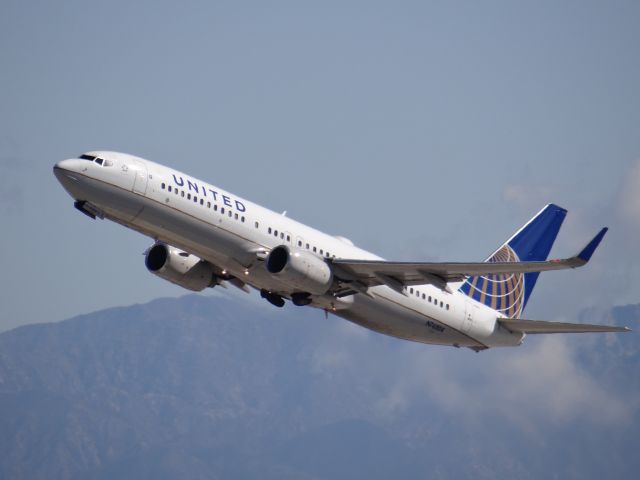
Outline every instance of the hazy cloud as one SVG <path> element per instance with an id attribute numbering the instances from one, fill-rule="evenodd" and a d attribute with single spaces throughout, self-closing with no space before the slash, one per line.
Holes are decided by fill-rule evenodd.
<path id="1" fill-rule="evenodd" d="M 531 434 L 539 433 L 538 425 L 546 428 L 551 425 L 577 421 L 607 426 L 619 425 L 636 413 L 639 406 L 638 399 L 630 399 L 625 393 L 612 388 L 581 365 L 578 354 L 581 350 L 562 336 L 532 337 L 520 348 L 496 350 L 474 354 L 463 349 L 459 350 L 409 343 L 380 342 L 377 335 L 366 331 L 366 339 L 356 338 L 336 327 L 319 344 L 313 355 L 314 373 L 330 375 L 339 371 L 350 370 L 350 377 L 358 380 L 349 388 L 372 390 L 377 401 L 364 407 L 383 421 L 399 421 L 416 411 L 428 412 L 433 406 L 471 425 L 488 416 L 502 419 Z M 584 348 L 595 348 L 585 336 Z"/>
<path id="2" fill-rule="evenodd" d="M 527 212 L 534 211 L 549 203 L 553 195 L 552 189 L 547 186 L 541 186 L 518 184 L 512 184 L 505 187 L 503 191 L 503 198 L 505 202 L 516 205 L 520 209 Z"/>
<path id="3" fill-rule="evenodd" d="M 17 208 L 22 208 L 24 201 L 24 190 L 22 178 L 26 173 L 26 162 L 17 155 L 5 154 L 0 156 L 0 210 L 9 212 Z M 15 147 L 14 142 L 9 139 L 4 138 L 2 142 L 13 149 Z"/>
<path id="4" fill-rule="evenodd" d="M 537 341 L 526 350 L 519 352 L 508 364 L 502 363 L 496 366 L 495 378 L 501 378 L 508 383 L 509 388 L 498 388 L 486 391 L 490 396 L 498 392 L 501 399 L 511 405 L 518 405 L 524 412 L 513 412 L 518 415 L 526 412 L 558 422 L 589 418 L 596 422 L 617 423 L 625 420 L 628 414 L 625 399 L 621 398 L 601 384 L 579 365 L 576 350 L 570 347 L 566 337 L 550 336 Z M 493 399 L 498 402 L 498 398 Z"/>
<path id="5" fill-rule="evenodd" d="M 560 422 L 589 419 L 593 422 L 616 423 L 627 418 L 628 411 L 624 397 L 609 390 L 581 367 L 577 358 L 577 351 L 569 345 L 566 337 L 558 336 L 530 338 L 527 344 L 516 351 L 486 352 L 487 358 L 470 363 L 460 371 L 460 364 L 447 370 L 446 374 L 432 380 L 437 380 L 439 388 L 429 390 L 435 393 L 433 397 L 442 407 L 459 414 L 491 414 L 509 417 L 514 422 L 525 424 L 542 420 Z M 469 373 L 475 380 L 465 386 L 465 377 Z M 474 400 L 469 402 L 470 393 Z"/>
<path id="6" fill-rule="evenodd" d="M 617 204 L 620 217 L 626 225 L 631 227 L 635 230 L 640 228 L 640 159 L 634 163 L 625 176 L 623 182 L 618 198 Z"/>
<path id="7" fill-rule="evenodd" d="M 547 273 L 542 274 L 526 315 L 554 321 L 559 316 L 565 316 L 567 321 L 576 321 L 577 314 L 581 309 L 592 306 L 633 303 L 639 300 L 637 285 L 640 280 L 640 266 L 635 262 L 631 262 L 625 253 L 635 248 L 640 231 L 640 160 L 618 171 L 620 178 L 620 189 L 612 189 L 610 193 L 594 192 L 594 201 L 588 204 L 582 202 L 563 205 L 569 212 L 551 254 L 556 257 L 570 255 L 578 251 L 603 225 L 611 228 L 589 265 L 576 271 Z M 565 197 L 567 192 L 556 191 L 555 187 L 521 183 L 509 185 L 503 190 L 503 198 L 524 212 L 534 212 L 552 199 Z M 545 303 L 539 302 L 539 297 L 545 297 Z"/>

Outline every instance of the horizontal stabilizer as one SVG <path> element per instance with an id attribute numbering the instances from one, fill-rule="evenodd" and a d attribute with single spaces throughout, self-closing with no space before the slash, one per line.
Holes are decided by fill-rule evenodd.
<path id="1" fill-rule="evenodd" d="M 627 327 L 622 327 L 603 325 L 568 323 L 546 321 L 534 320 L 529 320 L 498 318 L 498 323 L 512 332 L 531 334 L 568 333 L 612 332 L 625 332 L 632 331 Z"/>

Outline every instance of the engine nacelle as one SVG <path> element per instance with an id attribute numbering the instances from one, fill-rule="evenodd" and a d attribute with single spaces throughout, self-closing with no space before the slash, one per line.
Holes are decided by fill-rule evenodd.
<path id="1" fill-rule="evenodd" d="M 301 250 L 293 250 L 284 245 L 280 245 L 272 250 L 266 259 L 265 264 L 267 271 L 279 280 L 294 289 L 295 292 L 307 292 L 316 295 L 322 295 L 326 293 L 332 285 L 333 275 L 331 268 L 323 259 L 316 256 L 309 252 Z"/>
<path id="2" fill-rule="evenodd" d="M 174 247 L 161 243 L 156 243 L 147 251 L 145 259 L 145 265 L 150 272 L 160 277 L 186 289 L 198 292 L 217 283 L 213 266 L 207 262 L 193 255 L 187 253 Z"/>

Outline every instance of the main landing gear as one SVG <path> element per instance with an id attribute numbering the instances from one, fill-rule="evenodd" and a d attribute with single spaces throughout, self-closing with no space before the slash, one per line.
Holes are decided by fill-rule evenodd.
<path id="1" fill-rule="evenodd" d="M 260 292 L 261 297 L 266 299 L 269 302 L 277 307 L 283 307 L 285 303 L 284 297 L 264 289 L 263 288 Z M 304 306 L 309 305 L 312 301 L 310 293 L 304 292 L 296 292 L 291 295 L 291 300 L 294 305 L 299 306 Z"/>
<path id="2" fill-rule="evenodd" d="M 264 289 L 263 288 L 260 292 L 261 297 L 264 298 L 273 305 L 280 308 L 284 306 L 285 302 L 283 298 L 279 295 L 270 292 Z"/>
<path id="3" fill-rule="evenodd" d="M 292 303 L 297 306 L 304 306 L 309 305 L 312 301 L 311 296 L 309 293 L 305 292 L 296 292 L 298 293 L 293 293 L 291 296 Z"/>

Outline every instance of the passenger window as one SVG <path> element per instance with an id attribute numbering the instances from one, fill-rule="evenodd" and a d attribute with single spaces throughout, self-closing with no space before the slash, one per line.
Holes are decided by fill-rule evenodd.
<path id="1" fill-rule="evenodd" d="M 413 294 L 414 293 L 414 289 L 412 288 L 410 288 L 410 293 Z"/>
<path id="2" fill-rule="evenodd" d="M 225 211 L 224 207 L 221 207 L 220 212 L 222 215 L 226 212 Z"/>
<path id="3" fill-rule="evenodd" d="M 284 239 L 284 233 L 281 232 L 280 234 L 280 238 L 283 239 Z"/>
<path id="4" fill-rule="evenodd" d="M 161 189 L 163 189 L 164 191 L 165 187 L 165 183 L 161 183 Z"/>
<path id="5" fill-rule="evenodd" d="M 307 242 L 306 247 L 306 249 L 309 250 L 310 246 Z"/>
<path id="6" fill-rule="evenodd" d="M 214 211 L 216 211 L 217 213 L 218 207 L 215 203 L 213 207 Z"/>
<path id="7" fill-rule="evenodd" d="M 181 191 L 181 196 L 184 197 L 185 195 L 184 191 Z"/>
<path id="8" fill-rule="evenodd" d="M 245 218 L 243 215 L 241 218 L 241 222 L 244 223 L 245 222 Z"/>
<path id="9" fill-rule="evenodd" d="M 191 200 L 191 195 L 189 192 L 187 195 L 187 199 L 190 200 Z"/>
<path id="10" fill-rule="evenodd" d="M 268 233 L 271 234 L 272 233 L 272 229 L 270 226 L 268 229 Z"/>
<path id="11" fill-rule="evenodd" d="M 193 197 L 194 203 L 198 203 L 198 198 L 195 196 Z"/>
<path id="12" fill-rule="evenodd" d="M 432 298 L 430 295 L 428 298 L 428 302 L 431 303 L 432 302 Z"/>
<path id="13" fill-rule="evenodd" d="M 239 217 L 238 213 L 235 213 L 235 219 L 238 220 L 239 218 Z"/>
<path id="14" fill-rule="evenodd" d="M 228 213 L 229 218 L 231 218 L 233 214 L 231 210 L 229 210 Z"/>
<path id="15" fill-rule="evenodd" d="M 290 236 L 291 235 L 287 235 L 286 239 L 289 243 L 291 241 Z"/>
<path id="16" fill-rule="evenodd" d="M 298 246 L 301 247 L 302 247 L 302 241 L 299 240 L 298 242 Z"/>
<path id="17" fill-rule="evenodd" d="M 422 299 L 425 300 L 426 296 L 423 292 L 422 295 Z"/>
<path id="18" fill-rule="evenodd" d="M 449 304 L 446 304 L 446 310 L 449 310 L 449 306 L 450 308 Z"/>
<path id="19" fill-rule="evenodd" d="M 259 222 L 256 221 L 255 224 L 255 228 L 258 229 L 259 227 Z"/>
<path id="20" fill-rule="evenodd" d="M 277 237 L 278 235 L 278 231 L 276 230 L 274 230 L 274 236 Z"/>
<path id="21" fill-rule="evenodd" d="M 315 246 L 314 245 L 313 250 L 314 253 L 318 251 L 317 250 Z"/>
<path id="22" fill-rule="evenodd" d="M 420 298 L 418 297 L 420 297 L 420 294 L 417 290 L 416 293 L 416 297 Z"/>
<path id="23" fill-rule="evenodd" d="M 211 208 L 211 202 L 208 201 L 207 204 L 207 208 Z"/>
<path id="24" fill-rule="evenodd" d="M 168 186 L 168 192 L 172 192 L 172 186 Z"/>
<path id="25" fill-rule="evenodd" d="M 442 301 L 440 301 L 440 306 L 442 309 L 444 305 Z"/>

